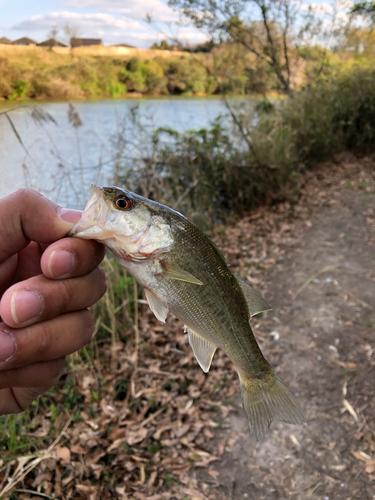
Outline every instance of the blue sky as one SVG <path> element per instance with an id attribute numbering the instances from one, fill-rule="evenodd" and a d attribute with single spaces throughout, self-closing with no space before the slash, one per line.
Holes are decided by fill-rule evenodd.
<path id="1" fill-rule="evenodd" d="M 102 38 L 105 45 L 127 43 L 142 48 L 147 48 L 154 42 L 165 38 L 165 32 L 171 36 L 176 36 L 185 43 L 197 43 L 205 40 L 205 35 L 197 30 L 192 26 L 178 26 L 179 14 L 168 7 L 167 3 L 162 0 L 0 0 L 0 36 L 6 36 L 13 40 L 23 36 L 27 36 L 39 42 L 46 39 L 51 29 L 56 26 L 59 31 L 57 38 L 63 41 L 66 37 L 63 29 L 66 24 L 74 25 L 79 27 L 79 36 L 85 37 Z M 151 13 L 154 21 L 151 25 L 146 22 L 146 13 Z"/>
<path id="2" fill-rule="evenodd" d="M 186 23 L 178 24 L 181 19 L 180 14 L 168 7 L 167 0 L 0 0 L 0 36 L 6 36 L 13 40 L 23 36 L 27 36 L 39 42 L 45 40 L 52 28 L 56 26 L 59 31 L 57 38 L 64 42 L 68 40 L 64 32 L 64 26 L 69 25 L 79 27 L 79 36 L 97 38 L 101 38 L 105 45 L 125 43 L 142 48 L 149 48 L 155 41 L 159 41 L 169 35 L 186 44 L 192 44 L 205 41 L 207 38 L 203 32 Z M 334 3 L 340 17 L 345 20 L 345 13 L 352 4 L 351 0 L 297 0 L 303 12 L 310 5 L 316 13 L 322 16 L 332 14 Z M 148 13 L 152 14 L 153 21 L 151 25 L 145 21 Z"/>

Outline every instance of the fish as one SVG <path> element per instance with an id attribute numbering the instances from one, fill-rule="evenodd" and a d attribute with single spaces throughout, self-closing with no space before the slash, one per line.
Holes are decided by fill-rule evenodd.
<path id="1" fill-rule="evenodd" d="M 118 261 L 137 281 L 143 288 L 150 308 L 158 320 L 164 323 L 169 311 L 184 323 L 189 342 L 200 366 L 207 374 L 217 347 L 222 349 L 233 363 L 239 375 L 243 407 L 251 434 L 258 441 L 263 439 L 274 419 L 293 424 L 305 423 L 304 413 L 294 395 L 289 391 L 264 357 L 251 330 L 250 321 L 252 316 L 271 309 L 264 299 L 246 283 L 234 275 L 218 247 L 197 227 L 183 215 L 164 205 L 117 187 L 98 187 L 90 184 L 91 192 L 81 218 L 68 235 L 84 239 L 93 239 L 102 243 L 112 251 Z"/>

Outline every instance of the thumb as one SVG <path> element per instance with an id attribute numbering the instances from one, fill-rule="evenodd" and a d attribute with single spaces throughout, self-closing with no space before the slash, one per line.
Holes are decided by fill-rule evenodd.
<path id="1" fill-rule="evenodd" d="M 49 244 L 64 237 L 80 218 L 81 212 L 77 210 L 71 210 L 60 207 L 36 191 L 31 189 L 22 189 L 0 200 L 0 231 L 1 235 L 0 244 L 0 263 L 19 252 L 28 245 L 30 241 Z"/>

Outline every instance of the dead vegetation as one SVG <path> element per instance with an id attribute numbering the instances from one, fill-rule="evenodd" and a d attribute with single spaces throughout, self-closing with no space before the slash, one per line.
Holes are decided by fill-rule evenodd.
<path id="1" fill-rule="evenodd" d="M 343 155 L 334 163 L 328 163 L 309 173 L 303 179 L 300 199 L 257 209 L 237 223 L 216 228 L 215 240 L 226 256 L 234 272 L 254 286 L 279 311 L 254 319 L 251 325 L 264 353 L 293 392 L 297 390 L 309 424 L 306 428 L 274 424 L 265 442 L 256 444 L 247 433 L 245 417 L 239 404 L 239 383 L 231 362 L 220 351 L 215 355 L 210 373 L 205 375 L 196 363 L 180 322 L 170 315 L 165 326 L 156 320 L 123 271 L 107 262 L 110 287 L 106 302 L 97 309 L 97 333 L 89 347 L 71 358 L 63 381 L 25 415 L 1 418 L 0 497 L 26 500 L 31 498 L 148 499 L 275 499 L 372 498 L 375 462 L 373 378 L 374 314 L 373 298 L 346 286 L 323 281 L 344 259 L 332 261 L 329 253 L 322 259 L 319 248 L 342 255 L 355 244 L 373 248 L 375 241 L 374 206 L 375 181 L 373 158 L 359 160 Z M 324 214 L 330 210 L 343 211 L 342 219 L 350 219 L 339 203 L 354 197 L 366 197 L 359 216 L 366 229 L 362 241 L 315 239 L 306 247 L 298 246 L 307 232 L 324 225 Z M 337 333 L 329 323 L 320 303 L 320 314 L 311 311 L 310 293 L 314 293 L 318 286 L 332 286 L 336 297 L 355 312 L 343 319 L 343 336 L 335 343 Z M 365 275 L 357 274 L 355 279 L 375 281 L 374 269 L 368 269 Z M 121 301 L 113 305 L 118 283 L 122 283 Z M 310 257 L 304 268 L 297 265 L 304 253 Z M 18 429 L 19 436 L 11 436 L 10 428 Z M 316 249 L 316 260 L 311 257 L 311 249 Z M 362 316 L 356 316 L 356 308 L 360 308 Z M 327 304 L 334 303 L 325 294 Z"/>

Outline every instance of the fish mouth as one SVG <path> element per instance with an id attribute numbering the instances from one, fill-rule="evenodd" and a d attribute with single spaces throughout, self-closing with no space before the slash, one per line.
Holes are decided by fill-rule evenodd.
<path id="1" fill-rule="evenodd" d="M 68 234 L 69 237 L 77 237 L 87 239 L 104 239 L 104 227 L 106 222 L 107 222 L 110 211 L 109 207 L 105 201 L 103 194 L 103 188 L 99 187 L 94 184 L 90 184 L 90 190 L 91 192 L 85 208 L 82 214 L 81 218 Z"/>

